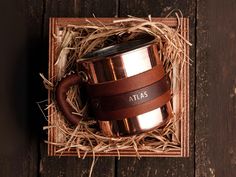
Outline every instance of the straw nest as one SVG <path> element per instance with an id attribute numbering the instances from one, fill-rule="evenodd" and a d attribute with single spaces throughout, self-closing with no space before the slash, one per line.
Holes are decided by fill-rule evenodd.
<path id="1" fill-rule="evenodd" d="M 176 76 L 172 73 L 172 68 L 176 65 L 181 66 L 185 63 L 183 55 L 185 44 L 191 45 L 188 41 L 181 36 L 179 32 L 180 26 L 180 19 L 177 15 L 178 26 L 175 28 L 171 28 L 160 22 L 153 21 L 150 17 L 146 19 L 130 17 L 120 20 L 114 20 L 112 24 L 104 24 L 95 18 L 95 22 L 87 21 L 87 24 L 79 25 L 72 25 L 68 24 L 66 28 L 63 28 L 59 34 L 53 36 L 58 40 L 57 49 L 57 59 L 55 63 L 56 74 L 55 78 L 46 79 L 41 73 L 45 87 L 51 91 L 53 91 L 55 85 L 60 79 L 71 71 L 75 69 L 75 64 L 77 60 L 87 53 L 94 50 L 110 45 L 134 39 L 142 35 L 150 35 L 155 37 L 156 42 L 159 46 L 160 50 L 160 57 L 164 64 L 165 71 L 170 74 L 172 81 Z M 179 115 L 174 114 L 174 117 L 161 129 L 156 129 L 150 132 L 128 137 L 123 137 L 113 138 L 104 136 L 97 128 L 96 121 L 92 120 L 81 120 L 80 124 L 76 126 L 71 126 L 56 108 L 54 101 L 51 97 L 51 104 L 46 106 L 55 108 L 55 112 L 47 116 L 53 116 L 57 117 L 57 121 L 50 122 L 44 129 L 52 129 L 57 132 L 57 136 L 53 142 L 45 141 L 58 147 L 56 151 L 62 153 L 71 149 L 71 148 L 75 148 L 79 157 L 84 158 L 88 152 L 94 154 L 101 152 L 106 152 L 115 151 L 119 157 L 120 150 L 134 150 L 139 158 L 139 150 L 146 150 L 154 152 L 167 151 L 170 149 L 180 149 L 180 142 L 175 133 L 176 124 L 175 123 L 181 119 L 181 114 Z M 87 110 L 87 105 L 81 105 L 80 100 L 77 99 L 77 88 L 73 87 L 68 93 L 67 101 L 73 106 L 75 110 L 74 114 L 86 114 Z M 172 86 L 172 95 L 179 91 Z"/>

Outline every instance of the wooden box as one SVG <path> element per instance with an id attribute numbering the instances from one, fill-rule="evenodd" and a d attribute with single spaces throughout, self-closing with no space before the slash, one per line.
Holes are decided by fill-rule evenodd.
<path id="1" fill-rule="evenodd" d="M 184 52 L 181 56 L 188 62 L 185 62 L 184 66 L 175 67 L 173 72 L 177 73 L 180 79 L 178 84 L 182 91 L 174 95 L 172 102 L 173 110 L 176 114 L 181 113 L 182 115 L 181 120 L 176 123 L 176 132 L 179 138 L 180 142 L 180 148 L 176 150 L 177 149 L 171 149 L 167 151 L 152 152 L 148 151 L 139 151 L 139 154 L 143 157 L 185 157 L 189 156 L 189 63 L 189 47 L 186 43 L 184 47 Z M 69 24 L 74 25 L 82 24 L 86 22 L 86 18 L 50 18 L 49 43 L 49 59 L 48 78 L 55 78 L 55 71 L 54 64 L 56 60 L 55 54 L 57 48 L 59 44 L 57 40 L 54 36 L 60 33 L 60 29 L 61 29 Z M 76 149 L 71 148 L 69 151 L 66 151 L 62 154 L 56 152 L 58 147 L 48 143 L 48 156 L 77 156 Z M 189 38 L 189 23 L 188 18 L 180 18 L 181 27 L 180 32 L 183 37 L 188 40 Z M 159 21 L 173 28 L 177 27 L 177 18 L 152 18 L 153 21 Z M 48 141 L 53 143 L 58 134 L 54 129 L 48 129 Z M 119 156 L 136 156 L 136 152 L 133 150 L 121 150 Z M 54 108 L 49 107 L 48 112 L 48 121 L 52 122 L 56 121 L 56 117 L 52 113 Z M 104 152 L 102 153 L 96 153 L 96 156 L 117 156 L 117 152 Z M 112 22 L 113 18 L 99 18 L 103 23 Z M 53 92 L 49 91 L 48 92 L 49 105 L 50 105 Z M 179 72 L 179 67 L 183 67 L 181 72 Z M 89 18 L 88 21 L 93 21 L 93 18 Z M 87 155 L 89 156 L 93 155 L 88 153 Z M 176 80 L 171 82 L 177 82 Z M 83 157 L 83 152 L 81 154 Z"/>

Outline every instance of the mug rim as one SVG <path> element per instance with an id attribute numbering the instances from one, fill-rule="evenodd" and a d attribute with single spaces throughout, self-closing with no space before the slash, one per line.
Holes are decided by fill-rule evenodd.
<path id="1" fill-rule="evenodd" d="M 121 55 L 126 54 L 130 52 L 134 52 L 143 48 L 145 48 L 151 45 L 155 44 L 155 37 L 151 36 L 149 37 L 147 37 L 139 39 L 129 41 L 118 44 L 111 45 L 88 53 L 76 61 L 79 62 L 91 62 L 100 60 L 105 59 L 108 57 L 115 57 Z"/>

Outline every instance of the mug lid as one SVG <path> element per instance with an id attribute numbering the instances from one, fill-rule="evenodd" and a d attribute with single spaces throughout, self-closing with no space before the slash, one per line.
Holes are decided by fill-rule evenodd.
<path id="1" fill-rule="evenodd" d="M 114 56 L 120 54 L 121 54 L 132 51 L 133 50 L 146 46 L 154 43 L 154 39 L 156 39 L 152 36 L 148 36 L 148 37 L 143 38 L 129 41 L 118 44 L 113 45 L 102 48 L 88 53 L 78 60 L 81 61 L 87 61 L 87 60 L 103 58 L 110 56 Z"/>

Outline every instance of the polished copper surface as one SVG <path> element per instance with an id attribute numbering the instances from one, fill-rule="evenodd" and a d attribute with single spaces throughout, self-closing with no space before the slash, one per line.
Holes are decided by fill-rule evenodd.
<path id="1" fill-rule="evenodd" d="M 157 47 L 151 40 L 145 44 L 131 50 L 125 50 L 124 52 L 115 54 L 110 56 L 95 54 L 99 56 L 97 56 L 86 59 L 78 60 L 78 64 L 82 66 L 87 74 L 89 80 L 88 81 L 89 84 L 97 84 L 109 82 L 127 78 L 142 73 L 151 69 L 156 66 L 162 65 L 161 61 L 160 61 Z M 110 136 L 126 136 L 148 131 L 149 131 L 164 124 L 172 115 L 172 110 L 170 102 L 167 102 L 164 106 L 157 108 L 145 113 L 131 117 L 125 117 L 120 120 L 98 121 L 101 129 L 105 135 Z M 96 90 L 93 91 L 96 92 Z"/>
<path id="2" fill-rule="evenodd" d="M 143 72 L 151 69 L 158 64 L 162 64 L 161 63 L 159 59 L 159 56 L 156 45 L 148 45 L 122 54 L 118 54 L 114 56 L 104 57 L 103 59 L 97 60 L 91 60 L 78 62 L 80 63 L 86 68 L 86 72 L 89 73 L 89 83 L 94 84 L 117 80 L 119 79 L 123 79 Z"/>
<path id="3" fill-rule="evenodd" d="M 161 127 L 163 125 L 172 117 L 172 110 L 170 102 L 168 102 L 168 103 L 160 108 L 155 109 L 146 113 L 132 117 L 122 119 L 124 120 L 104 121 L 99 121 L 99 123 L 100 127 L 104 134 L 108 136 L 125 136 L 137 134 L 152 130 L 155 128 Z"/>

